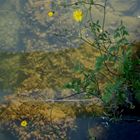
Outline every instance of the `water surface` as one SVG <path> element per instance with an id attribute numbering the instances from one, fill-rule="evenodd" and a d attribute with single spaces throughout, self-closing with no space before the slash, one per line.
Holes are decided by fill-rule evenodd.
<path id="1" fill-rule="evenodd" d="M 79 125 L 76 133 L 72 131 L 70 135 L 73 140 L 88 140 L 88 129 L 93 130 L 98 140 L 114 140 L 119 139 L 121 140 L 129 138 L 130 140 L 136 137 L 139 139 L 139 123 L 134 123 L 120 122 L 116 124 L 100 118 L 89 117 L 75 120 L 73 115 L 73 108 L 69 110 L 67 106 L 58 103 L 59 108 L 53 104 L 49 105 L 43 102 L 48 99 L 55 99 L 59 97 L 64 97 L 73 94 L 72 91 L 63 89 L 64 84 L 79 76 L 74 73 L 74 69 L 83 65 L 87 68 L 93 68 L 95 61 L 95 57 L 98 56 L 98 52 L 92 48 L 88 46 L 78 38 L 79 34 L 79 31 L 83 31 L 85 37 L 94 39 L 88 31 L 83 30 L 82 26 L 87 25 L 88 21 L 89 15 L 85 16 L 87 5 L 84 7 L 79 5 L 75 5 L 72 7 L 60 7 L 54 4 L 49 4 L 47 0 L 0 0 L 0 103 L 4 103 L 6 98 L 6 104 L 0 106 L 1 108 L 0 112 L 5 114 L 1 114 L 2 120 L 6 121 L 5 129 L 9 128 L 8 133 L 0 132 L 0 139 L 5 140 L 14 140 L 11 136 L 9 137 L 11 131 L 17 136 L 23 138 L 26 133 L 28 138 L 33 139 L 36 135 L 39 139 L 42 135 L 46 138 L 46 132 L 48 129 L 52 131 L 54 126 L 62 126 L 66 123 L 62 121 L 58 121 L 62 117 L 65 121 L 65 115 L 68 114 L 68 128 L 70 123 Z M 132 41 L 136 40 L 139 41 L 140 37 L 140 12 L 140 7 L 139 0 L 107 0 L 105 28 L 112 32 L 120 24 L 121 20 L 127 28 L 130 34 L 129 39 Z M 98 6 L 92 6 L 92 15 L 93 21 L 100 20 L 101 24 L 103 20 L 103 9 Z M 84 20 L 80 25 L 73 20 L 72 14 L 75 9 L 82 9 L 84 13 Z M 58 122 L 55 122 L 52 126 L 51 122 L 45 120 L 46 113 L 50 112 L 52 106 L 55 106 L 54 112 L 54 117 Z M 21 127 L 20 122 L 24 119 L 30 122 L 27 130 Z M 77 101 L 75 105 L 76 111 L 85 108 L 83 103 L 82 108 Z M 55 16 L 51 17 L 48 16 L 48 11 L 53 11 Z M 84 96 L 75 96 L 71 99 L 83 99 Z M 100 113 L 103 109 L 97 106 L 96 111 Z M 98 1 L 94 1 L 100 4 L 104 4 L 104 0 L 100 0 Z M 75 2 L 77 0 L 67 0 L 67 3 Z M 8 121 L 2 119 L 7 114 Z M 61 3 L 60 0 L 57 0 L 56 3 Z M 64 126 L 64 130 L 67 130 L 67 123 L 65 128 Z M 83 110 L 86 111 L 91 115 L 89 110 Z M 46 112 L 42 112 L 47 108 Z M 45 129 L 45 132 L 41 129 Z"/>

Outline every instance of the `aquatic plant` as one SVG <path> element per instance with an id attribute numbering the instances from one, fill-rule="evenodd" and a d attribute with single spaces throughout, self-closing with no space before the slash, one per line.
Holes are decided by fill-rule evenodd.
<path id="1" fill-rule="evenodd" d="M 78 22 L 82 21 L 83 17 L 83 12 L 79 9 L 77 11 L 76 9 L 73 13 L 73 16 L 74 20 Z"/>
<path id="2" fill-rule="evenodd" d="M 105 0 L 104 6 L 93 1 L 89 1 L 89 2 L 82 1 L 76 2 L 68 6 L 76 5 L 87 5 L 88 9 L 89 16 L 88 23 L 88 30 L 89 28 L 92 35 L 92 40 L 89 38 L 84 36 L 81 32 L 82 32 L 80 28 L 80 34 L 79 38 L 98 51 L 99 55 L 95 58 L 95 66 L 88 70 L 82 66 L 80 66 L 80 69 L 76 70 L 79 73 L 83 74 L 83 78 L 76 78 L 71 82 L 65 85 L 65 87 L 72 89 L 78 94 L 85 92 L 88 97 L 92 97 L 96 96 L 101 99 L 103 100 L 104 104 L 108 106 L 111 110 L 115 112 L 118 108 L 118 106 L 128 105 L 128 108 L 134 109 L 134 100 L 133 96 L 135 88 L 139 88 L 138 82 L 136 78 L 135 79 L 131 79 L 130 72 L 132 72 L 131 74 L 133 78 L 135 71 L 133 67 L 134 62 L 131 61 L 132 52 L 132 48 L 134 45 L 126 38 L 129 34 L 127 30 L 122 21 L 121 21 L 119 26 L 114 30 L 114 32 L 107 31 L 105 28 L 106 14 L 106 10 L 107 0 Z M 103 8 L 103 19 L 102 26 L 99 20 L 95 21 L 94 22 L 91 14 L 93 5 L 97 5 Z M 131 84 L 129 83 L 137 83 L 136 85 L 134 84 L 129 85 Z M 82 24 L 79 26 L 82 28 Z M 132 92 L 130 89 L 131 86 Z M 65 7 L 67 7 L 67 6 L 66 4 Z"/>
<path id="3" fill-rule="evenodd" d="M 28 121 L 24 120 L 21 122 L 21 126 L 24 127 L 26 127 L 28 123 L 26 122 Z"/>
<path id="4" fill-rule="evenodd" d="M 24 76 L 20 82 L 22 84 L 18 87 L 17 92 L 32 91 L 32 89 L 43 89 L 46 87 L 62 87 L 63 82 L 68 82 L 72 79 L 74 79 L 73 81 L 66 85 L 66 87 L 71 89 L 78 94 L 85 92 L 86 94 L 86 98 L 93 97 L 95 96 L 103 100 L 104 104 L 109 104 L 113 107 L 126 103 L 133 108 L 128 92 L 131 85 L 130 83 L 134 83 L 132 87 L 138 91 L 139 83 L 137 79 L 137 83 L 134 78 L 129 76 L 133 74 L 133 66 L 134 62 L 131 63 L 131 49 L 134 45 L 129 42 L 127 38 L 128 34 L 126 27 L 121 22 L 114 32 L 107 31 L 105 27 L 106 15 L 106 7 L 107 1 L 102 5 L 91 0 L 92 1 L 81 1 L 69 3 L 69 4 L 61 2 L 60 3 L 54 2 L 51 4 L 53 5 L 47 12 L 48 4 L 41 2 L 39 3 L 35 1 L 31 3 L 29 2 L 25 6 L 23 10 L 23 24 L 26 30 L 27 27 L 33 35 L 33 39 L 25 36 L 24 41 L 27 51 L 37 50 L 36 45 L 41 50 L 46 50 L 46 47 L 52 47 L 47 44 L 46 35 L 40 28 L 47 29 L 46 22 L 43 15 L 53 17 L 49 19 L 52 20 L 57 17 L 55 17 L 54 12 L 59 13 L 58 7 L 62 7 L 71 9 L 71 16 L 70 20 L 73 21 L 72 18 L 74 18 L 76 23 L 76 28 L 78 25 L 79 32 L 79 36 L 76 37 L 82 41 L 83 41 L 84 47 L 79 48 L 75 49 L 67 49 L 51 53 L 43 53 L 39 52 L 28 53 L 21 57 L 20 71 Z M 95 5 L 103 8 L 103 20 L 102 25 L 99 20 L 95 21 L 93 20 L 92 9 Z M 42 5 L 44 6 L 44 10 L 43 14 L 37 9 Z M 55 32 L 56 35 L 61 37 L 60 33 Z M 88 30 L 89 37 L 85 35 Z M 69 32 L 68 28 L 65 32 Z M 49 32 L 49 36 L 52 33 L 52 32 Z M 138 94 L 135 95 L 139 98 Z M 64 72 L 67 75 L 63 75 Z M 32 11 L 36 10 L 36 12 Z M 90 51 L 90 47 L 92 48 Z"/>
<path id="5" fill-rule="evenodd" d="M 48 14 L 49 17 L 51 17 L 55 14 L 54 13 L 53 11 L 49 11 Z"/>
<path id="6" fill-rule="evenodd" d="M 84 116 L 88 115 L 92 116 L 104 114 L 104 105 L 114 116 L 114 118 L 122 112 L 117 110 L 121 106 L 125 106 L 132 109 L 134 108 L 133 93 L 135 98 L 140 101 L 139 92 L 139 71 L 138 73 L 139 65 L 139 57 L 135 58 L 132 56 L 133 52 L 131 49 L 135 44 L 130 43 L 127 38 L 128 34 L 127 30 L 122 21 L 114 32 L 106 30 L 105 26 L 106 6 L 106 0 L 104 5 L 96 3 L 92 0 L 88 1 L 81 1 L 70 3 L 71 4 L 52 2 L 53 8 L 49 9 L 44 1 L 34 1 L 30 0 L 25 4 L 23 12 L 21 12 L 24 29 L 28 30 L 32 37 L 28 36 L 22 37 L 26 47 L 25 52 L 21 55 L 16 54 L 12 55 L 6 55 L 7 59 L 5 60 L 2 56 L 6 54 L 0 54 L 0 58 L 3 60 L 0 64 L 0 86 L 4 89 L 9 87 L 14 88 L 16 95 L 6 97 L 6 105 L 0 105 L 0 125 L 5 129 L 7 129 L 13 133 L 19 138 L 24 139 L 67 139 L 67 133 L 69 129 L 73 128 L 75 118 L 82 115 Z M 59 6 L 66 8 L 71 8 L 70 12 L 71 18 L 67 19 L 73 21 L 79 32 L 73 37 L 81 40 L 83 44 L 78 48 L 71 48 L 60 50 L 53 52 L 47 52 L 46 49 L 52 49 L 50 44 L 48 44 L 47 34 L 54 34 L 54 32 L 46 31 L 50 25 L 51 27 L 59 25 L 58 23 L 53 25 L 52 22 L 55 18 Z M 74 98 L 82 93 L 84 94 L 84 99 L 90 98 L 94 100 L 90 103 L 80 103 L 78 102 L 73 104 L 53 103 L 46 103 L 45 101 L 50 98 L 55 98 L 60 101 L 62 99 L 73 97 Z M 91 13 L 94 6 L 102 7 L 104 11 L 103 16 L 103 22 L 93 20 Z M 64 33 L 71 33 L 71 28 L 55 32 L 55 36 L 66 37 Z M 64 92 L 57 90 L 63 88 L 63 84 L 69 82 L 69 83 L 64 86 L 73 90 L 73 91 Z M 90 139 L 97 139 L 94 135 L 89 134 Z M 45 90 L 48 88 L 55 88 L 57 91 L 49 90 Z M 29 52 L 34 50 L 40 50 L 36 52 Z M 88 30 L 89 36 L 85 35 Z M 51 17 L 46 20 L 47 16 Z M 59 23 L 63 26 L 63 22 Z M 59 27 L 54 29 L 59 29 Z"/>

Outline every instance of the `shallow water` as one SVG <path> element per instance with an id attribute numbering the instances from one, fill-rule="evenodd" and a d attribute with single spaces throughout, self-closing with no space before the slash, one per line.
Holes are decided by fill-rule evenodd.
<path id="1" fill-rule="evenodd" d="M 80 46 L 84 43 L 77 38 L 79 30 L 79 24 L 75 22 L 72 18 L 72 8 L 68 7 L 67 8 L 59 7 L 53 4 L 49 5 L 46 1 L 41 1 L 39 2 L 31 0 L 19 1 L 21 0 L 15 0 L 10 2 L 7 0 L 6 1 L 0 0 L 1 5 L 0 6 L 0 54 L 2 51 L 11 52 L 22 52 L 24 55 L 24 52 L 34 52 L 38 51 L 43 52 L 56 52 L 59 50 L 63 50 L 66 48 L 76 48 Z M 140 10 L 139 1 L 137 0 L 128 1 L 124 0 L 113 0 L 115 1 L 108 0 L 106 10 L 106 17 L 105 28 L 112 32 L 116 26 L 120 24 L 121 20 L 123 21 L 127 28 L 130 34 L 129 38 L 133 41 L 135 40 L 139 40 L 140 36 L 140 31 L 138 30 L 140 26 L 140 20 L 139 16 L 140 14 Z M 6 55 L 1 54 L 0 59 L 1 57 L 1 62 L 0 74 L 4 81 L 1 78 L 0 81 L 1 85 L 5 86 L 5 89 L 9 88 L 13 88 L 13 85 L 10 86 L 11 80 L 19 79 L 14 85 L 16 88 L 16 84 L 21 82 L 24 78 L 22 74 L 17 75 L 18 72 L 14 69 L 23 69 L 22 66 L 25 67 L 21 63 L 26 64 L 28 60 L 27 61 L 23 60 L 27 55 L 20 57 L 20 54 L 4 54 Z M 93 19 L 95 22 L 98 18 L 102 24 L 103 13 L 103 9 L 98 6 L 92 8 L 92 13 Z M 63 57 L 69 60 L 68 64 L 70 68 L 72 67 L 71 56 L 67 56 L 69 55 Z M 47 13 L 52 10 L 55 12 L 54 17 L 48 17 Z M 10 72 L 10 66 L 12 69 L 12 74 L 14 75 L 8 74 L 8 79 L 4 78 L 5 73 Z M 52 66 L 54 62 L 51 59 L 47 58 L 47 60 Z M 92 38 L 90 33 L 82 31 L 88 36 L 86 37 Z M 83 18 L 85 21 L 81 24 L 86 24 L 88 16 Z M 103 4 L 104 0 L 101 0 L 96 3 Z M 83 57 L 83 51 L 81 56 L 77 53 L 77 58 L 80 57 Z M 37 58 L 38 60 L 40 56 L 38 54 Z M 72 1 L 67 1 L 68 4 Z M 7 62 L 7 65 L 2 65 Z M 83 9 L 84 13 L 87 11 Z M 87 55 L 89 53 L 87 50 Z M 52 70 L 54 68 L 51 66 Z M 23 77 L 18 79 L 18 77 Z M 51 56 L 55 56 L 55 54 Z"/>
<path id="2" fill-rule="evenodd" d="M 78 47 L 82 42 L 75 38 L 78 36 L 79 24 L 75 23 L 72 17 L 72 8 L 66 7 L 68 8 L 59 7 L 52 4 L 50 7 L 47 2 L 41 1 L 39 2 L 30 0 L 28 4 L 27 1 L 14 0 L 13 2 L 5 1 L 1 0 L 1 4 L 0 17 L 1 22 L 0 26 L 1 30 L 0 34 L 1 42 L 0 48 L 3 50 L 12 51 L 19 51 L 24 50 L 29 51 L 42 51 L 46 50 L 50 51 L 63 48 L 70 47 Z M 130 33 L 130 39 L 135 40 L 139 40 L 140 34 L 139 30 L 140 22 L 140 8 L 138 0 L 129 1 L 123 0 L 113 0 L 115 1 L 108 0 L 106 10 L 106 20 L 105 27 L 112 31 L 119 25 L 122 20 Z M 103 16 L 103 9 L 98 6 L 92 8 L 92 14 L 94 22 L 99 19 L 102 24 Z M 51 9 L 57 13 L 53 17 L 47 17 L 47 14 Z M 101 0 L 96 3 L 104 5 L 104 0 Z M 85 24 L 85 23 L 88 18 L 85 14 L 84 20 L 86 20 L 81 24 Z M 82 8 L 85 13 L 87 11 Z M 5 40 L 6 36 L 8 38 Z M 70 1 L 67 2 L 70 3 Z"/>
<path id="3" fill-rule="evenodd" d="M 55 100 L 50 99 L 62 98 L 73 94 L 73 91 L 63 89 L 63 85 L 73 79 L 76 75 L 74 72 L 75 66 L 82 64 L 89 68 L 93 67 L 95 58 L 99 54 L 95 50 L 83 45 L 84 43 L 78 38 L 80 27 L 87 24 L 88 20 L 88 16 L 84 16 L 84 21 L 80 24 L 75 22 L 72 18 L 73 9 L 70 7 L 61 7 L 61 8 L 54 4 L 49 5 L 47 0 L 11 0 L 13 1 L 5 0 L 0 0 L 0 102 L 2 107 L 0 109 L 0 116 L 1 122 L 5 121 L 4 130 L 0 131 L 0 140 L 12 140 L 17 139 L 11 136 L 11 132 L 15 134 L 18 138 L 24 139 L 25 134 L 28 134 L 26 138 L 32 139 L 36 139 L 37 133 L 41 138 L 41 136 L 46 138 L 47 133 L 46 132 L 49 128 L 47 127 L 48 123 L 43 117 L 47 114 L 42 114 L 40 106 L 43 108 L 45 105 L 41 106 L 46 100 L 50 101 L 51 100 L 52 106 L 55 106 Z M 75 116 L 71 116 L 72 112 L 65 108 L 65 103 L 61 109 L 61 105 L 57 108 L 55 108 L 54 114 L 56 120 L 61 117 L 65 120 L 65 112 L 69 116 L 68 120 L 72 119 L 71 122 L 78 126 L 77 131 L 70 131 L 69 137 L 70 136 L 72 140 L 88 140 L 88 129 L 90 128 L 96 136 L 93 136 L 93 139 L 97 138 L 97 140 L 114 140 L 133 139 L 133 136 L 140 140 L 139 135 L 140 123 L 129 123 L 125 122 L 121 123 L 115 123 L 109 122 L 101 118 L 89 118 L 91 117 L 73 120 Z M 140 37 L 140 12 L 140 7 L 139 0 L 107 0 L 105 29 L 107 29 L 111 32 L 119 25 L 121 21 L 125 24 L 130 34 L 129 39 L 133 41 L 135 40 L 139 41 Z M 82 95 L 78 95 L 68 99 L 69 104 L 74 104 L 70 102 L 76 102 L 75 107 L 78 111 L 82 108 L 86 108 L 84 105 L 91 102 L 86 103 L 81 107 L 78 103 L 85 98 L 85 94 Z M 92 16 L 94 21 L 99 19 L 102 25 L 103 13 L 103 9 L 97 6 L 92 8 Z M 25 119 L 25 120 L 29 121 L 29 127 L 25 128 L 25 129 L 20 126 L 20 122 Z M 82 30 L 87 38 L 92 38 L 91 34 L 88 31 Z M 49 11 L 54 11 L 54 16 L 49 18 L 48 14 Z M 64 126 L 63 122 L 58 121 L 55 126 Z M 100 0 L 96 2 L 103 5 L 105 0 Z M 6 114 L 9 118 L 8 121 L 3 119 Z M 97 107 L 96 111 L 100 113 L 102 109 Z M 74 2 L 76 0 L 67 0 L 67 3 Z M 54 125 L 49 122 L 53 126 L 49 126 L 52 132 Z M 95 99 L 94 101 L 99 104 L 102 102 Z M 87 6 L 81 9 L 86 12 Z M 36 101 L 42 103 L 36 106 Z M 89 110 L 83 110 L 91 115 Z M 45 128 L 45 132 L 43 131 L 41 127 Z M 35 117 L 38 113 L 40 116 Z M 77 6 L 77 8 L 81 8 L 81 6 Z M 50 112 L 50 108 L 46 105 Z M 6 130 L 9 127 L 8 133 Z M 61 2 L 58 0 L 54 2 Z M 94 52 L 94 58 L 92 56 Z M 46 126 L 42 126 L 43 123 Z M 49 135 L 53 135 L 50 132 Z"/>

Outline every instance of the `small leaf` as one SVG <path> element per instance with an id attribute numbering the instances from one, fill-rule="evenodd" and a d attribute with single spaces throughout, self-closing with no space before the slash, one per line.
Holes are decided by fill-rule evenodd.
<path id="1" fill-rule="evenodd" d="M 102 100 L 106 103 L 107 103 L 111 100 L 112 96 L 111 92 L 109 92 L 105 93 L 102 97 Z"/>
<path id="2" fill-rule="evenodd" d="M 94 4 L 94 0 L 90 0 L 90 4 Z"/>
<path id="3" fill-rule="evenodd" d="M 103 65 L 103 62 L 107 59 L 106 55 L 101 55 L 103 56 L 100 56 L 96 58 L 95 71 L 97 71 L 101 69 Z"/>
<path id="4" fill-rule="evenodd" d="M 125 30 L 123 33 L 123 35 L 129 35 L 129 33 Z"/>
<path id="5" fill-rule="evenodd" d="M 110 47 L 108 51 L 111 53 L 117 50 L 117 47 L 115 46 L 111 46 L 113 47 Z"/>
<path id="6" fill-rule="evenodd" d="M 119 32 L 115 32 L 114 37 L 115 38 L 119 38 L 121 36 Z"/>

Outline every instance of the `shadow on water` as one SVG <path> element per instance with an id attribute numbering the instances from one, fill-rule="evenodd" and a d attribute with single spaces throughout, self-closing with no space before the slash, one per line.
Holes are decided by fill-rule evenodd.
<path id="1" fill-rule="evenodd" d="M 132 118 L 127 117 L 122 120 L 115 122 L 109 121 L 109 119 L 102 117 L 97 117 L 95 118 L 77 118 L 77 122 L 76 120 L 77 126 L 78 126 L 77 131 L 71 131 L 69 135 L 71 136 L 70 140 L 135 140 L 133 139 L 138 140 L 140 139 L 140 122 L 138 122 L 140 119 L 140 118 Z"/>
<path id="2" fill-rule="evenodd" d="M 68 140 L 139 140 L 140 138 L 140 118 L 134 117 L 126 117 L 123 119 L 115 122 L 111 121 L 107 118 L 103 117 L 86 117 L 84 118 L 80 117 L 82 118 L 77 118 L 76 121 L 77 126 L 76 130 L 69 130 L 67 136 Z M 12 135 L 8 132 L 2 131 L 0 131 L 0 140 L 18 140 L 17 138 Z M 32 138 L 28 140 L 33 140 Z"/>
<path id="3" fill-rule="evenodd" d="M 12 135 L 8 132 L 5 132 L 0 130 L 0 140 L 19 140 L 17 138 Z"/>

